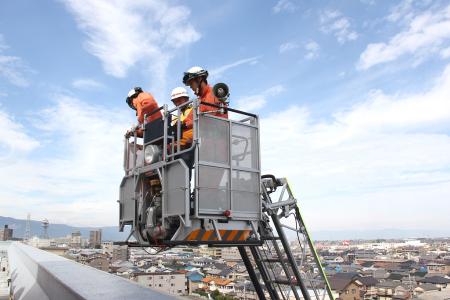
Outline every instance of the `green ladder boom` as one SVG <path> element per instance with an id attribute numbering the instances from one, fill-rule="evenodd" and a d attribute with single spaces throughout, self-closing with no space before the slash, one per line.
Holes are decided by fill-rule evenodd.
<path id="1" fill-rule="evenodd" d="M 298 203 L 294 196 L 286 178 L 277 178 L 271 175 L 263 175 L 261 181 L 263 216 L 260 226 L 259 237 L 263 242 L 261 246 L 242 246 L 238 247 L 240 253 L 256 292 L 260 300 L 264 299 L 287 300 L 291 299 L 320 300 L 334 300 L 330 286 L 311 238 L 301 215 Z M 287 236 L 294 237 L 295 242 L 290 245 Z M 299 251 L 293 253 L 291 246 L 296 247 Z"/>

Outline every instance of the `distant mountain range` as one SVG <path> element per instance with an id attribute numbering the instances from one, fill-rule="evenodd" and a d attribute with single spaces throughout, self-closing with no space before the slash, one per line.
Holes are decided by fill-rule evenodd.
<path id="1" fill-rule="evenodd" d="M 89 231 L 94 230 L 102 229 L 102 240 L 107 241 L 124 241 L 128 237 L 129 231 L 119 232 L 118 230 L 118 226 L 98 227 L 76 227 L 63 224 L 54 224 L 50 223 L 48 230 L 48 234 L 50 238 L 61 237 L 67 236 L 76 231 L 80 231 L 83 238 L 89 238 Z M 26 223 L 26 219 L 17 219 L 6 217 L 0 216 L 0 227 L 3 228 L 5 224 L 6 224 L 15 231 L 13 231 L 13 236 L 17 238 L 23 238 L 25 234 Z M 39 237 L 43 235 L 43 230 L 41 221 L 30 220 L 31 236 L 39 236 Z"/>
<path id="2" fill-rule="evenodd" d="M 312 231 L 311 235 L 314 240 L 367 240 L 386 239 L 431 238 L 443 238 L 450 237 L 450 228 L 446 228 L 441 230 L 421 229 L 394 229 L 389 229 L 358 230 L 315 231 Z"/>
<path id="3" fill-rule="evenodd" d="M 441 230 L 413 229 L 394 229 L 360 230 L 346 230 L 324 231 L 312 231 L 311 233 L 313 240 L 332 240 L 385 239 L 420 238 L 427 238 L 450 237 L 450 228 L 446 228 Z M 63 224 L 54 224 L 50 223 L 48 230 L 49 238 L 69 236 L 73 231 L 79 231 L 84 238 L 89 238 L 89 231 L 92 230 L 102 229 L 102 240 L 107 241 L 124 241 L 129 233 L 129 229 L 122 232 L 118 232 L 118 226 L 98 227 L 76 227 Z M 26 226 L 26 220 L 22 219 L 17 219 L 0 216 L 0 227 L 3 228 L 5 224 L 14 230 L 14 237 L 23 238 Z M 31 236 L 42 236 L 43 232 L 41 221 L 30 220 Z M 296 238 L 294 234 L 289 234 L 288 239 L 292 240 Z"/>

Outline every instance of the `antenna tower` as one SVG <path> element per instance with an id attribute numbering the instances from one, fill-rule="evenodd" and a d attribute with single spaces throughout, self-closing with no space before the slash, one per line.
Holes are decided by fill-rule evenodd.
<path id="1" fill-rule="evenodd" d="M 24 237 L 25 241 L 29 241 L 31 237 L 31 232 L 30 217 L 30 213 L 28 213 L 27 216 L 26 226 L 25 231 L 25 235 Z"/>
<path id="2" fill-rule="evenodd" d="M 44 219 L 42 222 L 42 226 L 44 231 L 43 235 L 43 239 L 49 239 L 48 232 L 49 223 L 48 219 Z"/>

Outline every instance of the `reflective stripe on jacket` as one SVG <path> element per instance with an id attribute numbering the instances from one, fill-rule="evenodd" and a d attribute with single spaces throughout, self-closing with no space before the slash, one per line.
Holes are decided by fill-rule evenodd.
<path id="1" fill-rule="evenodd" d="M 193 119 L 193 108 L 192 106 L 188 106 L 185 110 L 181 111 L 180 120 L 181 124 L 183 124 L 185 128 L 185 129 L 182 130 L 182 135 L 180 141 L 179 141 L 181 146 L 186 146 L 192 144 L 193 136 L 193 128 L 192 130 L 193 124 L 192 125 Z M 171 125 L 174 126 L 177 124 L 178 116 L 173 116 Z"/>

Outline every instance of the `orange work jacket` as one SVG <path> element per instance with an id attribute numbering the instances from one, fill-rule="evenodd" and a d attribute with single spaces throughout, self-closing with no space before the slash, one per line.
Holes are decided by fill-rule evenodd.
<path id="1" fill-rule="evenodd" d="M 136 109 L 137 113 L 137 118 L 139 123 L 142 124 L 144 123 L 144 116 L 145 114 L 149 114 L 155 110 L 159 107 L 156 101 L 153 96 L 149 93 L 145 92 L 141 92 L 134 100 L 133 98 L 133 105 Z M 162 118 L 162 114 L 160 110 L 152 115 L 147 117 L 147 122 L 150 122 L 160 118 Z"/>
<path id="2" fill-rule="evenodd" d="M 208 84 L 205 89 L 202 91 L 202 95 L 200 95 L 200 99 L 201 101 L 211 103 L 216 105 L 220 105 L 221 103 L 214 95 L 212 87 Z M 200 107 L 200 112 L 206 112 L 218 110 L 218 108 L 211 106 L 203 104 L 201 104 Z M 218 117 L 227 118 L 228 118 L 228 113 L 224 113 L 216 112 L 211 114 Z"/>

